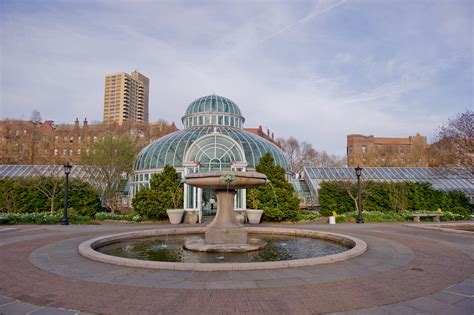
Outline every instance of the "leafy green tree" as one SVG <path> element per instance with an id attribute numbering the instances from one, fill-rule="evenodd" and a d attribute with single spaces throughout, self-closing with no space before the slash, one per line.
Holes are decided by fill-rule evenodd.
<path id="1" fill-rule="evenodd" d="M 295 217 L 299 211 L 299 201 L 294 191 L 293 186 L 289 183 L 285 177 L 285 170 L 280 166 L 275 163 L 273 157 L 268 153 L 261 157 L 260 161 L 256 168 L 256 171 L 265 174 L 269 180 L 269 184 L 256 188 L 256 193 L 259 207 L 264 210 L 263 219 L 270 221 L 279 221 L 291 219 Z M 252 198 L 253 194 L 251 191 L 247 196 L 247 202 L 249 205 L 256 204 Z"/>
<path id="2" fill-rule="evenodd" d="M 162 219 L 166 218 L 166 210 L 172 208 L 183 208 L 184 196 L 183 184 L 180 177 L 172 166 L 166 165 L 161 173 L 154 174 L 150 180 L 150 188 L 141 189 L 136 195 L 132 203 L 133 207 L 138 214 L 153 219 Z"/>
<path id="3" fill-rule="evenodd" d="M 132 170 L 134 160 L 138 149 L 135 143 L 129 135 L 107 135 L 94 144 L 91 149 L 89 155 L 85 155 L 81 156 L 81 164 L 90 165 L 92 172 L 97 172 L 103 177 L 101 190 L 102 198 L 106 207 L 114 213 L 118 212 L 122 205 L 121 200 L 122 186 L 121 184 Z"/>

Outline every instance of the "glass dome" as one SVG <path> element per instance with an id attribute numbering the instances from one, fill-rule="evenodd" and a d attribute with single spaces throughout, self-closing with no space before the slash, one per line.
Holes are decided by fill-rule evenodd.
<path id="1" fill-rule="evenodd" d="M 227 126 L 237 128 L 241 128 L 245 120 L 238 106 L 230 99 L 216 95 L 209 95 L 197 99 L 190 104 L 187 109 L 184 116 L 182 117 L 182 121 L 185 128 L 196 126 L 213 125 Z"/>
<path id="2" fill-rule="evenodd" d="M 161 172 L 166 165 L 172 165 L 181 176 L 196 172 L 233 171 L 244 171 L 254 170 L 263 155 L 267 153 L 272 155 L 276 164 L 289 171 L 288 162 L 282 150 L 271 141 L 243 129 L 244 118 L 236 104 L 227 98 L 215 95 L 210 95 L 195 100 L 188 107 L 182 119 L 185 128 L 158 139 L 141 150 L 135 162 L 131 186 L 131 195 L 133 196 L 144 187 L 149 187 L 149 182 L 153 174 Z M 201 210 L 208 206 L 205 202 L 213 192 L 184 184 L 184 210 L 189 211 Z M 234 209 L 246 209 L 246 189 L 240 189 L 237 193 L 234 203 Z"/>
<path id="3" fill-rule="evenodd" d="M 170 165 L 178 169 L 182 169 L 185 156 L 191 146 L 197 139 L 215 132 L 231 138 L 243 149 L 248 168 L 254 169 L 258 164 L 261 157 L 267 152 L 271 154 L 277 164 L 288 170 L 288 162 L 281 149 L 269 141 L 259 136 L 241 129 L 233 128 L 222 126 L 204 126 L 184 129 L 165 136 L 152 143 L 146 147 L 139 153 L 134 166 L 134 171 L 149 170 L 160 170 L 166 165 Z"/>

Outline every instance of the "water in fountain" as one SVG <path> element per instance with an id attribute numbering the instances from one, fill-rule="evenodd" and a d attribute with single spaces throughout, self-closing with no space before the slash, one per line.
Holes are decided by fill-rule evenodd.
<path id="1" fill-rule="evenodd" d="M 267 184 L 269 184 L 272 189 L 274 196 L 276 204 L 277 209 L 278 207 L 278 200 L 275 189 L 270 180 L 269 181 L 268 179 Z"/>
<path id="2" fill-rule="evenodd" d="M 166 241 L 168 245 L 166 248 L 161 247 L 163 240 L 163 236 L 149 238 L 134 239 L 117 242 L 99 247 L 97 250 L 105 254 L 127 258 L 139 259 L 152 261 L 175 262 L 206 262 L 211 263 L 246 262 L 279 261 L 311 258 L 334 254 L 342 252 L 350 248 L 346 245 L 326 240 L 317 239 L 306 237 L 300 237 L 285 235 L 275 235 L 251 234 L 251 237 L 259 238 L 265 241 L 268 245 L 263 248 L 255 251 L 247 252 L 197 252 L 185 249 L 183 245 L 186 241 L 199 238 L 199 235 L 170 235 Z"/>

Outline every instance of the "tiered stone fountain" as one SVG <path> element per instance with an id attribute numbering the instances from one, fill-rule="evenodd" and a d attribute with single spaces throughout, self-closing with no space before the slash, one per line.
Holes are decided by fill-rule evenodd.
<path id="1" fill-rule="evenodd" d="M 186 176 L 186 183 L 191 186 L 213 189 L 216 191 L 218 204 L 216 216 L 210 224 L 206 226 L 204 239 L 191 240 L 186 242 L 183 246 L 187 249 L 195 251 L 218 252 L 243 252 L 257 250 L 265 246 L 265 242 L 261 240 L 248 238 L 247 231 L 243 225 L 238 222 L 234 214 L 233 205 L 234 197 L 237 189 L 254 188 L 266 184 L 267 178 L 265 175 L 257 172 L 246 172 L 225 171 L 221 172 L 199 173 L 190 174 Z"/>
<path id="2" fill-rule="evenodd" d="M 244 228 L 234 217 L 233 202 L 236 189 L 253 188 L 263 185 L 267 182 L 266 176 L 256 172 L 217 172 L 215 173 L 197 173 L 186 176 L 186 183 L 192 186 L 215 189 L 218 201 L 218 211 L 213 221 L 206 227 L 197 227 L 135 231 L 125 233 L 103 236 L 83 242 L 79 246 L 79 252 L 84 256 L 97 261 L 133 267 L 160 269 L 206 271 L 225 270 L 249 270 L 297 267 L 336 262 L 360 255 L 366 250 L 367 246 L 364 242 L 355 238 L 343 235 L 312 230 L 251 227 Z M 162 237 L 160 251 L 166 251 L 165 259 L 150 259 L 136 258 L 136 254 L 141 255 L 150 250 L 150 246 L 156 250 L 153 244 L 143 245 L 143 242 L 150 242 L 150 237 Z M 251 257 L 262 257 L 267 247 L 280 254 L 281 259 L 275 259 L 275 252 L 271 253 L 272 259 L 255 260 Z M 285 236 L 290 237 L 282 244 L 275 243 L 273 239 Z M 269 240 L 269 244 L 262 240 L 248 237 L 247 232 Z M 313 238 L 314 243 L 306 239 L 301 245 L 293 238 Z M 182 241 L 174 242 L 168 238 L 182 237 Z M 102 253 L 108 251 L 107 247 L 111 247 L 113 254 Z M 327 243 L 321 248 L 321 242 L 329 241 L 334 244 Z M 241 252 L 256 251 L 242 255 Z M 136 253 L 134 244 L 138 244 Z M 133 258 L 128 255 L 131 251 Z M 288 260 L 289 255 L 294 258 Z M 196 236 L 204 234 L 204 237 Z M 247 258 L 241 260 L 242 256 Z"/>

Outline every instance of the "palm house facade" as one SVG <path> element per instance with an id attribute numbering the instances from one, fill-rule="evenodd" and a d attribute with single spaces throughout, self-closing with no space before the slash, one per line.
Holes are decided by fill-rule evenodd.
<path id="1" fill-rule="evenodd" d="M 152 175 L 161 172 L 166 165 L 172 165 L 183 179 L 189 173 L 203 172 L 228 171 L 254 171 L 264 153 L 270 153 L 277 164 L 281 166 L 288 172 L 288 162 L 282 150 L 273 143 L 257 135 L 244 130 L 243 127 L 245 120 L 238 106 L 230 99 L 216 95 L 209 95 L 197 99 L 189 105 L 182 119 L 184 129 L 175 132 L 161 138 L 150 144 L 139 153 L 134 165 L 134 171 L 131 184 L 131 192 L 132 196 L 143 187 L 149 187 L 149 182 Z M 192 211 L 213 208 L 214 191 L 192 187 L 184 184 L 184 211 Z M 238 190 L 234 203 L 234 210 L 246 210 L 246 190 Z"/>

